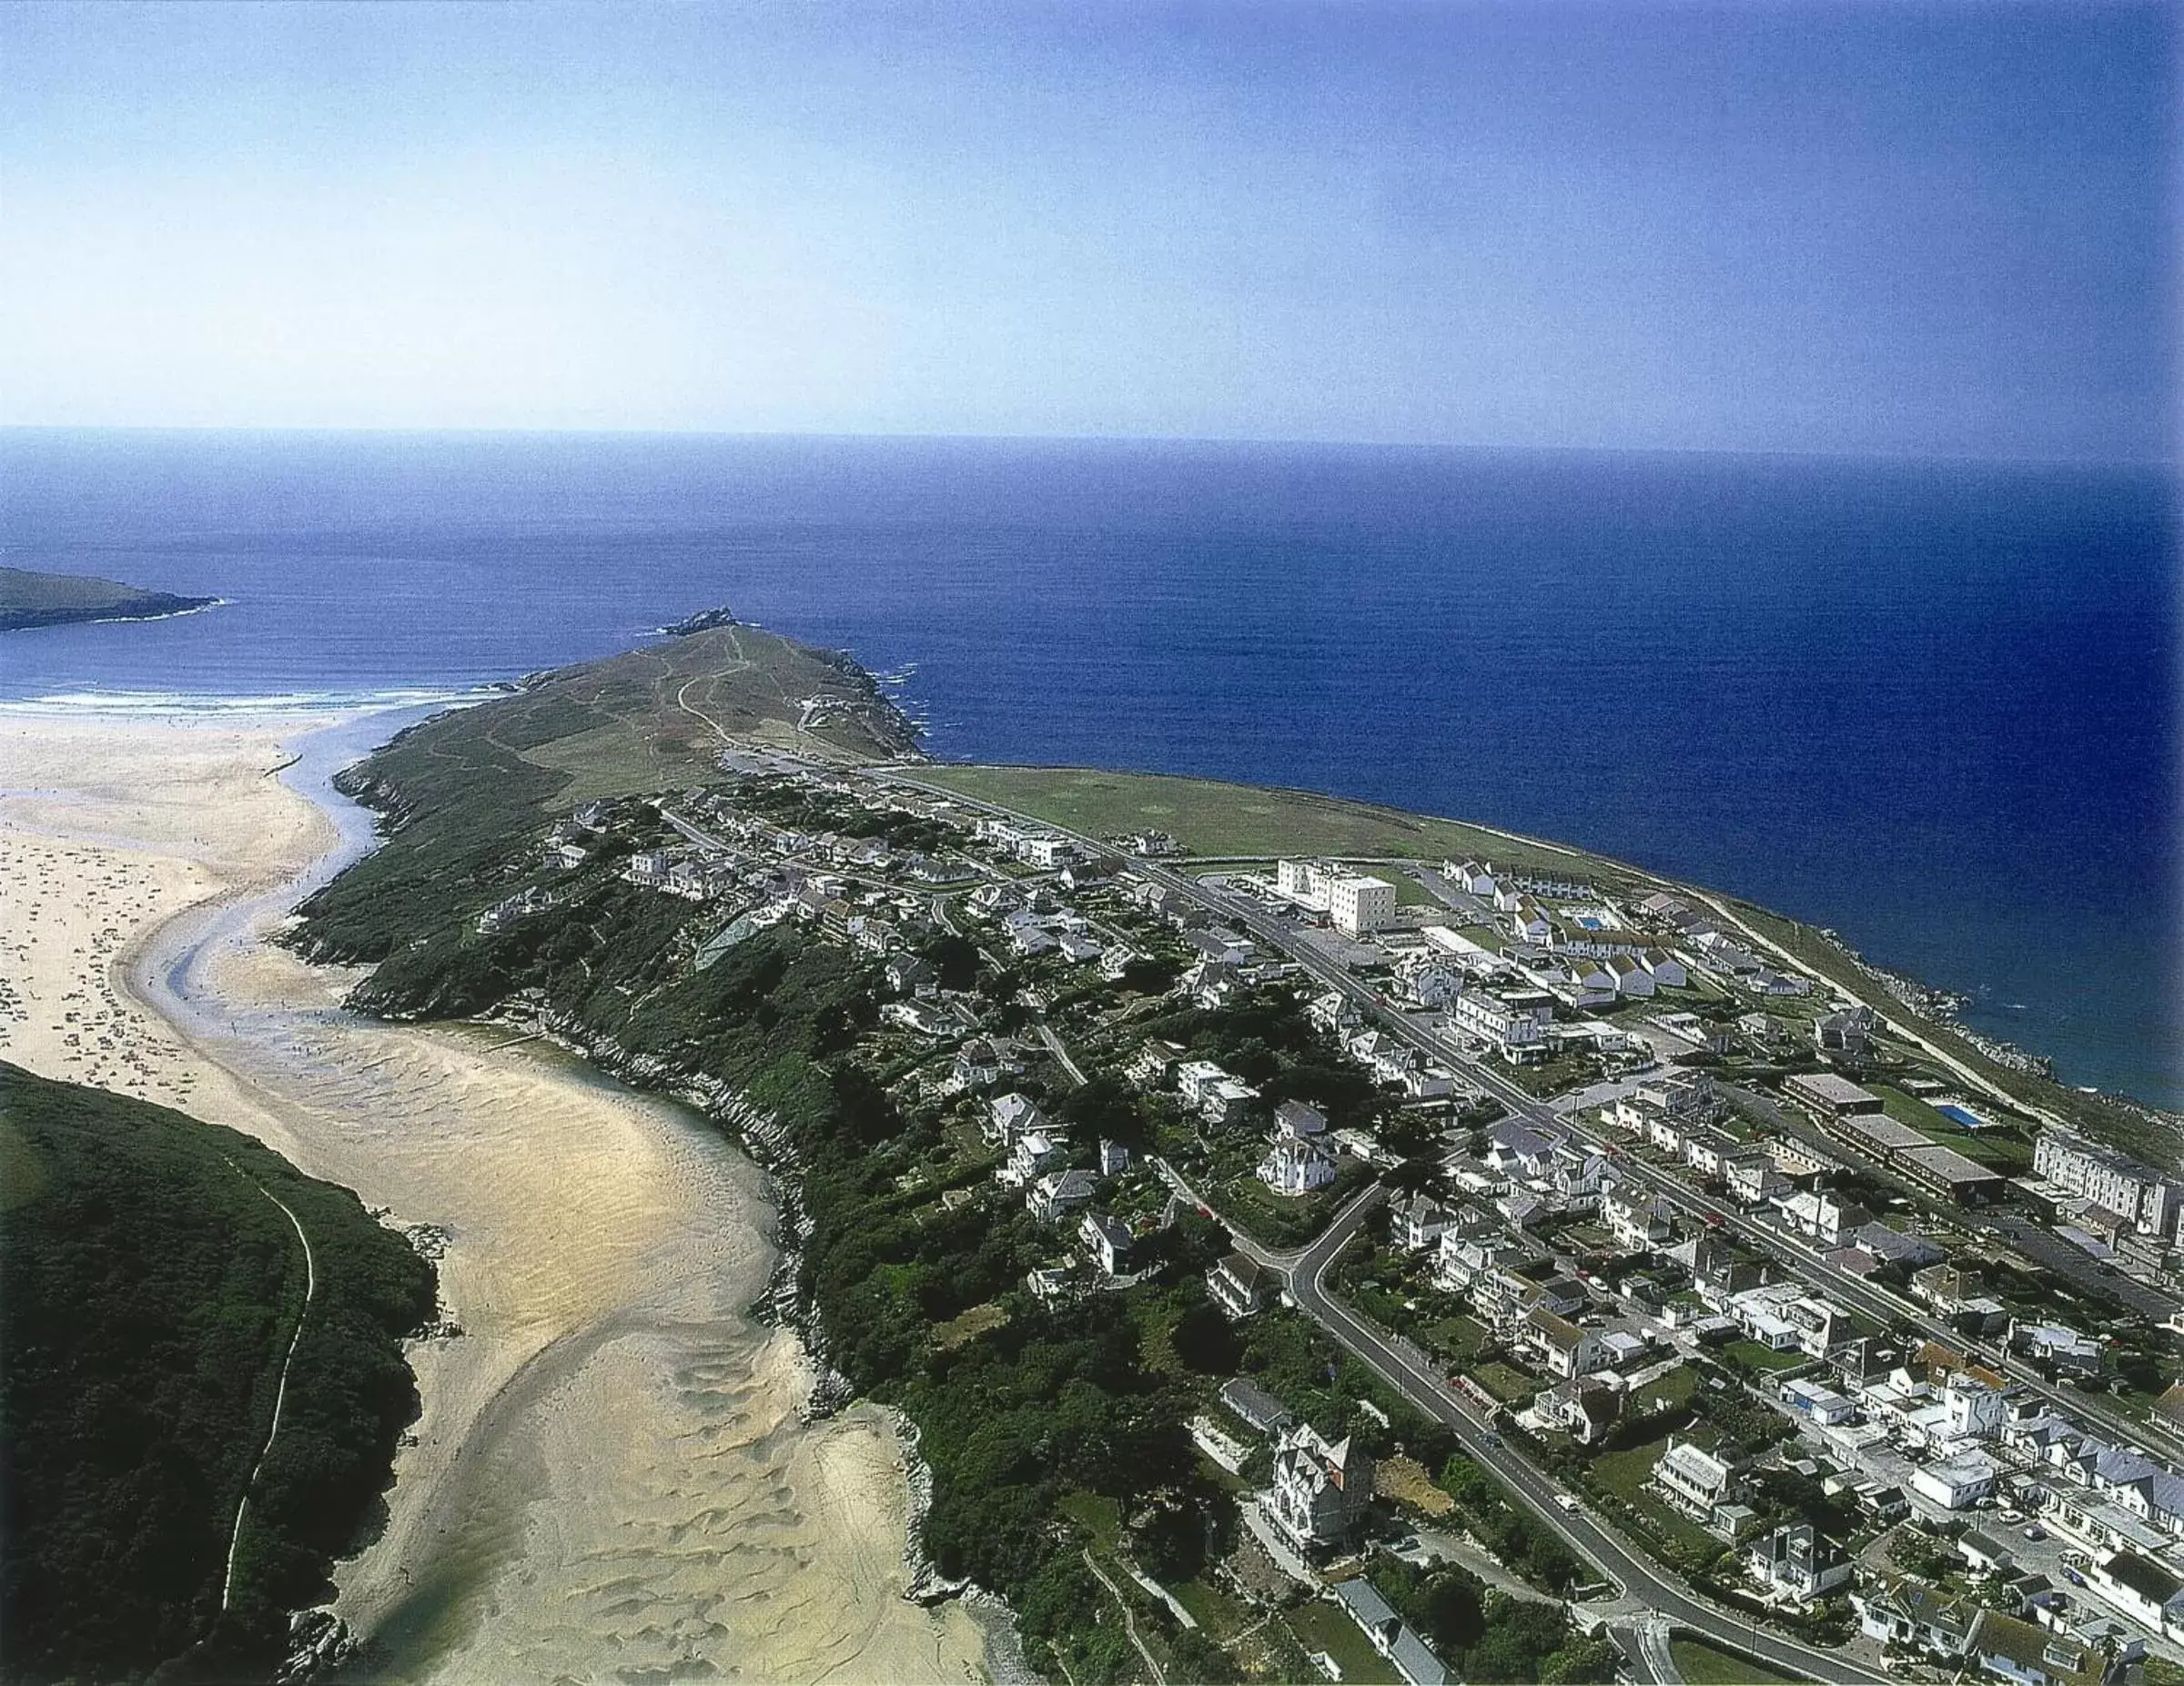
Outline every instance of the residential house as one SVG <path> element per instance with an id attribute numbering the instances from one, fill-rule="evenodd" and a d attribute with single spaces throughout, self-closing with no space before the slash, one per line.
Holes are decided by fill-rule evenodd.
<path id="1" fill-rule="evenodd" d="M 1723 1157 L 1723 1174 L 1730 1196 L 1745 1205 L 1761 1205 L 1786 1194 L 1792 1186 L 1766 1148 L 1748 1145 Z"/>
<path id="2" fill-rule="evenodd" d="M 1573 1379 L 1602 1367 L 1603 1355 L 1596 1334 L 1536 1304 L 1527 1314 L 1518 1336 L 1528 1354 L 1548 1373 L 1561 1379 Z"/>
<path id="3" fill-rule="evenodd" d="M 1542 1133 L 1512 1119 L 1495 1125 L 1490 1131 L 1484 1162 L 1490 1169 L 1502 1176 L 1532 1179 L 1545 1176 L 1555 1147 L 1561 1145 L 1561 1136 Z"/>
<path id="4" fill-rule="evenodd" d="M 1032 1216 L 1040 1222 L 1056 1223 L 1088 1203 L 1097 1191 L 1098 1178 L 1091 1172 L 1079 1167 L 1046 1173 L 1032 1184 L 1026 1195 L 1026 1206 Z"/>
<path id="5" fill-rule="evenodd" d="M 945 1087 L 951 1093 L 963 1093 L 989 1086 L 998 1081 L 1004 1070 L 1004 1061 L 992 1041 L 983 1038 L 973 1038 L 963 1045 L 956 1053 Z"/>
<path id="6" fill-rule="evenodd" d="M 1299 1100 L 1289 1099 L 1282 1102 L 1276 1107 L 1273 1116 L 1273 1126 L 1276 1136 L 1308 1141 L 1323 1135 L 1328 1127 L 1328 1120 L 1319 1109 Z"/>
<path id="7" fill-rule="evenodd" d="M 1971 1632 L 1980 1607 L 1908 1580 L 1886 1579 L 1876 1587 L 1852 1592 L 1851 1598 L 1863 1634 L 1892 1646 L 1918 1651 L 1947 1661 L 1967 1656 Z"/>
<path id="8" fill-rule="evenodd" d="M 1673 1234 L 1673 1212 L 1663 1200 L 1634 1189 L 1615 1188 L 1605 1193 L 1601 1199 L 1601 1211 L 1617 1245 L 1626 1251 L 1650 1250 L 1665 1243 Z"/>
<path id="9" fill-rule="evenodd" d="M 1129 1230 L 1110 1216 L 1087 1211 L 1079 1221 L 1078 1237 L 1103 1274 L 1111 1278 L 1127 1271 L 1132 1239 Z"/>
<path id="10" fill-rule="evenodd" d="M 1097 1166 L 1100 1175 L 1108 1176 L 1119 1175 L 1127 1169 L 1131 1157 L 1129 1148 L 1116 1141 L 1103 1138 L 1098 1144 Z"/>
<path id="11" fill-rule="evenodd" d="M 1277 1141 L 1257 1167 L 1257 1176 L 1274 1192 L 1289 1196 L 1300 1196 L 1334 1183 L 1338 1173 L 1333 1160 L 1311 1143 L 1287 1138 Z"/>
<path id="12" fill-rule="evenodd" d="M 1991 1492 L 1999 1472 L 1998 1466 L 1983 1453 L 1969 1451 L 1939 1461 L 1915 1467 L 1909 1481 L 1914 1490 L 1946 1509 L 1955 1510 L 1968 1508 Z"/>
<path id="13" fill-rule="evenodd" d="M 1545 1428 L 1564 1432 L 1581 1445 L 1597 1445 L 1621 1418 L 1623 1395 L 1611 1382 L 1596 1375 L 1582 1375 L 1557 1382 L 1533 1400 L 1532 1413 Z"/>
<path id="14" fill-rule="evenodd" d="M 888 959 L 884 968 L 884 974 L 890 989 L 899 994 L 905 994 L 923 999 L 929 998 L 937 993 L 938 974 L 931 964 L 919 956 L 897 953 Z"/>
<path id="15" fill-rule="evenodd" d="M 1800 1522 L 1775 1530 L 1754 1541 L 1747 1549 L 1745 1560 L 1747 1573 L 1769 1596 L 1805 1605 L 1849 1582 L 1853 1566 L 1845 1555 L 1821 1536 L 1810 1522 Z"/>
<path id="16" fill-rule="evenodd" d="M 1351 1534 L 1366 1516 L 1372 1495 L 1375 1469 L 1374 1459 L 1347 1438 L 1331 1445 L 1308 1425 L 1299 1424 L 1284 1432 L 1276 1445 L 1272 1485 L 1260 1495 L 1262 1514 L 1293 1547 L 1307 1552 L 1340 1543 Z"/>
<path id="17" fill-rule="evenodd" d="M 1672 1433 L 1668 1448 L 1656 1463 L 1649 1482 L 1675 1508 L 1703 1523 L 1711 1519 L 1716 1507 L 1733 1501 L 1739 1488 L 1734 1466 L 1691 1441 L 1677 1439 Z"/>
<path id="18" fill-rule="evenodd" d="M 1232 1319 L 1247 1317 L 1264 1307 L 1279 1288 L 1277 1275 L 1239 1251 L 1224 1257 L 1208 1275 L 1208 1293 L 1215 1302 Z"/>
<path id="19" fill-rule="evenodd" d="M 1406 1196 L 1399 1196 L 1390 1206 L 1390 1237 L 1393 1244 L 1406 1252 L 1421 1252 L 1437 1246 L 1446 1226 L 1446 1212 L 1439 1203 L 1422 1193 Z"/>
<path id="20" fill-rule="evenodd" d="M 986 1140 L 997 1146 L 1011 1146 L 1025 1135 L 1045 1125 L 1045 1118 L 1036 1103 L 1021 1093 L 1013 1092 L 988 1102 L 988 1119 L 981 1131 Z"/>
<path id="21" fill-rule="evenodd" d="M 1026 1187 L 1048 1172 L 1061 1169 L 1068 1150 L 1067 1138 L 1047 1127 L 1029 1131 L 1014 1142 L 1008 1157 L 996 1172 L 996 1179 L 1006 1186 Z"/>
<path id="22" fill-rule="evenodd" d="M 1177 1070 L 1183 1062 L 1185 1052 L 1181 1045 L 1171 1042 L 1155 1039 L 1144 1044 L 1126 1068 L 1126 1076 L 1139 1087 L 1155 1090 L 1167 1088 L 1175 1083 Z"/>

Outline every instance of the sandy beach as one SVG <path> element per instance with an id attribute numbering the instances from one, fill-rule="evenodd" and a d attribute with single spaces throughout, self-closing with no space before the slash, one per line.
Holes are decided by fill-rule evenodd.
<path id="1" fill-rule="evenodd" d="M 373 1643 L 374 1673 L 397 1680 L 959 1681 L 983 1672 L 981 1634 L 959 1606 L 928 1612 L 903 1601 L 906 1488 L 885 1417 L 864 1408 L 813 1427 L 799 1417 L 809 1372 L 794 1339 L 743 1315 L 770 1268 L 772 1218 L 756 1170 L 685 1111 L 621 1090 L 566 1056 L 488 1031 L 376 1025 L 339 1010 L 349 974 L 308 966 L 263 940 L 294 896 L 293 883 L 338 841 L 328 813 L 277 777 L 309 722 L 199 716 L 113 718 L 21 710 L 0 721 L 0 1055 L 45 1075 L 112 1086 L 257 1135 L 311 1174 L 344 1184 L 398 1222 L 443 1232 L 442 1302 L 460 1335 L 414 1346 L 424 1412 L 399 1460 L 382 1530 L 339 1571 L 338 1614 Z"/>

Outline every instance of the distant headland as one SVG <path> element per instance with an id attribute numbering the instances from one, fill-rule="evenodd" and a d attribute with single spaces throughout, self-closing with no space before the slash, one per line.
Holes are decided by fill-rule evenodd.
<path id="1" fill-rule="evenodd" d="M 192 597 L 150 591 L 96 577 L 51 573 L 0 566 L 0 631 L 91 621 L 155 619 L 191 612 L 217 605 L 222 600 L 212 597 Z"/>

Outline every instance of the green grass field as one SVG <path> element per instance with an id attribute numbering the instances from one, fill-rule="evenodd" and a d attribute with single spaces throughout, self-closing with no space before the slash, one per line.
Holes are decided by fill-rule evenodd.
<path id="1" fill-rule="evenodd" d="M 1795 1679 L 1695 1639 L 1680 1637 L 1672 1641 L 1671 1651 L 1678 1671 L 1690 1686 L 1772 1686 L 1775 1682 L 1793 1682 Z"/>
<path id="2" fill-rule="evenodd" d="M 1284 1620 L 1306 1652 L 1325 1652 L 1334 1660 L 1344 1686 L 1364 1681 L 1370 1686 L 1397 1686 L 1400 1679 L 1390 1662 L 1380 1657 L 1344 1610 L 1329 1602 L 1314 1601 L 1292 1610 Z"/>
<path id="3" fill-rule="evenodd" d="M 1302 854 L 1437 861 L 1445 856 L 1485 856 L 1497 863 L 1570 874 L 1630 877 L 1629 869 L 1582 852 L 1512 840 L 1478 826 L 1298 791 L 1276 790 L 1166 775 L 1066 768 L 932 764 L 916 770 L 917 779 L 1097 836 L 1156 828 L 1172 833 L 1192 855 L 1246 859 Z M 1421 900 L 1425 893 L 1412 883 L 1410 893 Z"/>

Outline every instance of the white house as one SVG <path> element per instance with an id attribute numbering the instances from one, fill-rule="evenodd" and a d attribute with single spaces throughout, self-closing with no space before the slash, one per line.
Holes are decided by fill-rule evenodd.
<path id="1" fill-rule="evenodd" d="M 1601 1197 L 1602 1213 L 1618 1246 L 1629 1251 L 1644 1250 L 1659 1247 L 1670 1239 L 1673 1232 L 1673 1214 L 1665 1202 L 1635 1190 L 1617 1189 L 1611 1190 Z"/>
<path id="2" fill-rule="evenodd" d="M 1408 1252 L 1421 1252 L 1437 1246 L 1446 1227 L 1447 1215 L 1440 1204 L 1423 1193 L 1405 1197 L 1399 1197 L 1390 1207 L 1390 1236 L 1394 1245 Z"/>
<path id="3" fill-rule="evenodd" d="M 1067 1154 L 1067 1139 L 1043 1128 L 1027 1132 L 1016 1140 L 1006 1161 L 995 1175 L 1005 1186 L 1025 1187 L 1049 1171 L 1060 1169 Z"/>
<path id="4" fill-rule="evenodd" d="M 1276 1136 L 1300 1140 L 1309 1140 L 1323 1135 L 1328 1127 L 1328 1120 L 1321 1112 L 1303 1102 L 1292 1099 L 1281 1102 L 1275 1109 L 1273 1118 L 1274 1129 Z"/>
<path id="5" fill-rule="evenodd" d="M 1257 1167 L 1257 1176 L 1274 1192 L 1289 1196 L 1299 1196 L 1328 1186 L 1336 1181 L 1337 1170 L 1333 1161 L 1311 1143 L 1287 1138 L 1277 1141 Z"/>
<path id="6" fill-rule="evenodd" d="M 1372 1496 L 1376 1466 L 1372 1457 L 1346 1438 L 1331 1445 L 1308 1425 L 1299 1424 L 1283 1433 L 1276 1447 L 1272 1484 L 1261 1496 L 1261 1512 L 1290 1543 L 1304 1552 L 1338 1543 L 1347 1538 L 1365 1517 Z"/>
<path id="7" fill-rule="evenodd" d="M 1077 1236 L 1104 1275 L 1116 1277 L 1127 1270 L 1131 1241 L 1130 1232 L 1111 1217 L 1088 1211 L 1080 1221 Z"/>
<path id="8" fill-rule="evenodd" d="M 1778 1529 L 1751 1543 L 1746 1553 L 1746 1569 L 1752 1579 L 1767 1593 L 1797 1604 L 1807 1603 L 1850 1581 L 1853 1567 L 1843 1553 L 1820 1536 L 1810 1522 L 1801 1522 Z"/>
<path id="9" fill-rule="evenodd" d="M 1909 1482 L 1914 1490 L 1948 1510 L 1961 1509 L 1975 1504 L 1993 1489 L 1999 1467 L 1983 1454 L 1974 1451 L 1914 1469 Z"/>
<path id="10" fill-rule="evenodd" d="M 1021 1093 L 1014 1092 L 992 1099 L 988 1104 L 988 1119 L 982 1132 L 988 1142 L 1001 1146 L 1012 1146 L 1025 1135 L 1042 1126 L 1046 1121 L 1037 1105 Z"/>
<path id="11" fill-rule="evenodd" d="M 1715 1507 L 1731 1500 L 1736 1489 L 1734 1467 L 1693 1442 L 1671 1436 L 1669 1447 L 1655 1465 L 1650 1482 L 1676 1508 L 1703 1521 L 1710 1519 Z"/>
<path id="12" fill-rule="evenodd" d="M 1087 1204 L 1097 1190 L 1098 1179 L 1091 1171 L 1077 1168 L 1049 1172 L 1038 1177 L 1027 1190 L 1026 1205 L 1034 1217 L 1043 1222 L 1056 1222 Z"/>
<path id="13" fill-rule="evenodd" d="M 1528 1312 L 1519 1332 L 1519 1339 L 1547 1372 L 1561 1379 L 1573 1379 L 1603 1367 L 1603 1351 L 1596 1334 L 1546 1308 L 1535 1306 Z"/>

